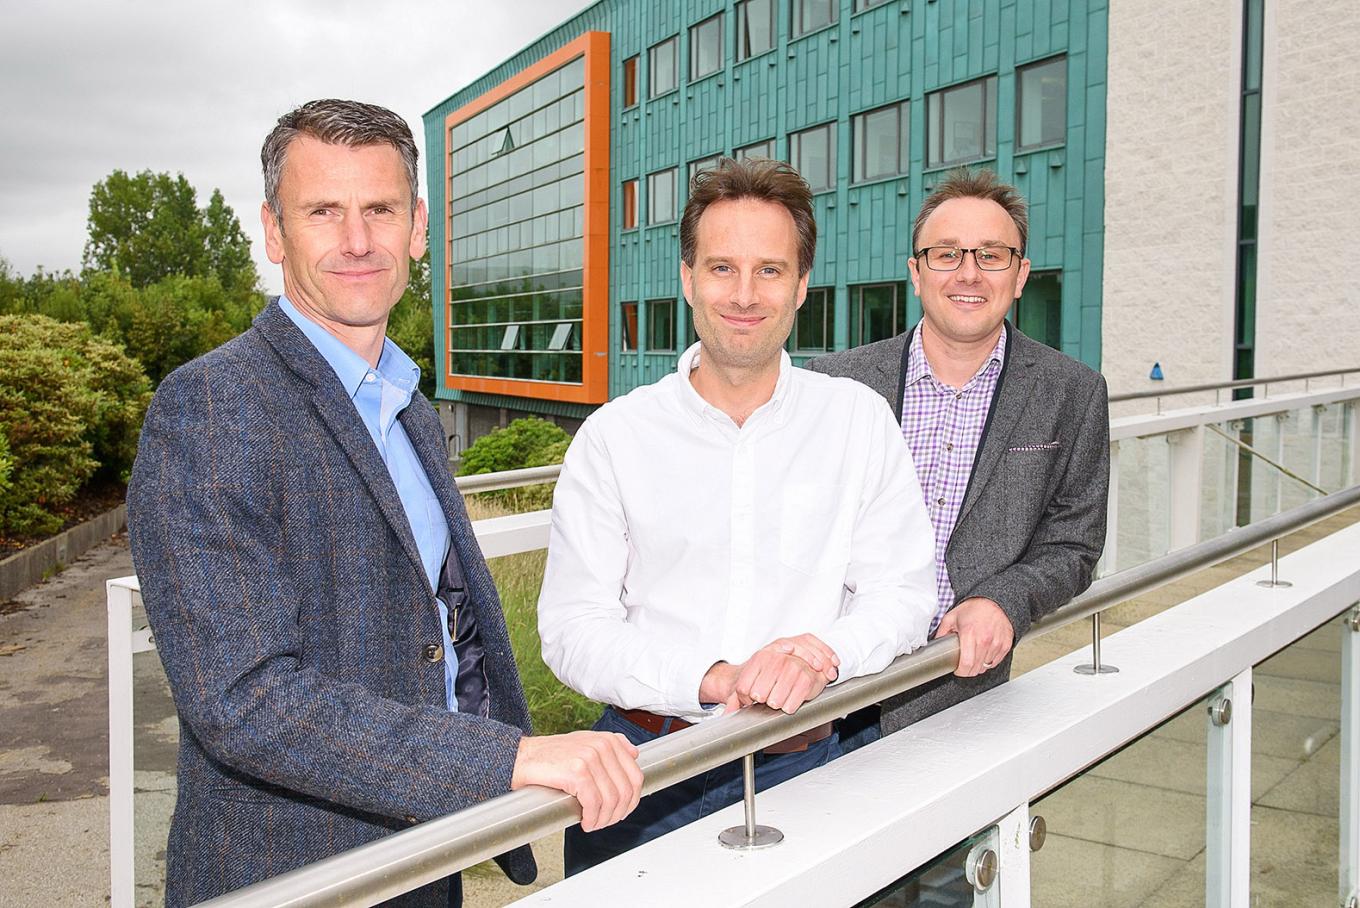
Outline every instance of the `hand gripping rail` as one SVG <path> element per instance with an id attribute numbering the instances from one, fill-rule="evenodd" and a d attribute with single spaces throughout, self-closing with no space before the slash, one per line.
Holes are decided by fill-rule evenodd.
<path id="1" fill-rule="evenodd" d="M 539 787 L 513 792 L 203 903 L 214 908 L 301 908 L 305 906 L 370 906 L 576 823 L 579 817 L 576 801 L 567 795 Z M 834 685 L 791 717 L 759 705 L 642 745 L 639 760 L 645 778 L 644 795 L 736 759 L 798 733 L 948 674 L 957 662 L 957 638 L 951 635 L 894 661 L 885 671 Z M 1275 540 L 1360 503 L 1359 485 L 1095 582 L 1086 592 L 1033 624 L 1029 637 L 1046 633 Z"/>

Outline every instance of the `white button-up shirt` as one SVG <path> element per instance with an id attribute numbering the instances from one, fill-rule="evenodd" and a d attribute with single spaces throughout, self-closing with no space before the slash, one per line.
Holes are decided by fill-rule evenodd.
<path id="1" fill-rule="evenodd" d="M 840 680 L 881 670 L 896 656 L 923 645 L 935 607 L 934 538 L 913 465 L 891 410 L 878 393 L 850 380 L 794 368 L 783 353 L 774 396 L 740 426 L 703 399 L 688 380 L 700 349 L 698 343 L 682 355 L 677 372 L 608 403 L 588 418 L 569 448 L 556 488 L 546 571 L 538 608 L 544 661 L 566 685 L 600 702 L 695 720 L 715 714 L 698 703 L 699 684 L 715 662 L 740 663 L 777 637 L 813 632 L 838 654 Z"/>

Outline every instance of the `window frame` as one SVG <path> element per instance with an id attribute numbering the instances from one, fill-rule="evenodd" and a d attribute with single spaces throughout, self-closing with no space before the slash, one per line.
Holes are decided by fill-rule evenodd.
<path id="1" fill-rule="evenodd" d="M 647 201 L 646 226 L 650 227 L 673 223 L 677 220 L 679 213 L 678 186 L 678 166 L 673 166 L 647 174 Z M 654 190 L 653 179 L 669 175 L 671 183 L 670 194 L 670 213 L 665 219 L 660 220 L 656 218 L 654 201 L 657 194 Z"/>
<path id="2" fill-rule="evenodd" d="M 789 147 L 788 162 L 806 180 L 813 194 L 835 190 L 838 180 L 837 157 L 838 121 L 833 120 L 788 133 Z M 804 137 L 824 129 L 827 133 L 827 185 L 814 184 L 803 167 L 799 164 Z"/>
<path id="3" fill-rule="evenodd" d="M 623 60 L 622 86 L 623 96 L 623 109 L 627 110 L 638 105 L 640 98 L 638 88 L 640 61 L 641 54 L 635 54 Z"/>
<path id="4" fill-rule="evenodd" d="M 835 286 L 808 287 L 804 303 L 795 314 L 794 326 L 789 338 L 789 353 L 796 355 L 810 355 L 830 352 L 834 349 Z M 813 304 L 813 294 L 820 296 L 822 308 L 822 319 L 823 346 L 806 347 L 800 343 L 799 324 L 808 306 Z"/>
<path id="5" fill-rule="evenodd" d="M 1060 53 L 1016 68 L 1015 86 L 1016 90 L 1015 108 L 1016 112 L 1015 133 L 1015 146 L 1017 152 L 1028 152 L 1058 147 L 1065 145 L 1067 129 L 1067 107 L 1066 100 L 1068 85 L 1067 53 Z M 1062 64 L 1063 93 L 1062 100 L 1063 127 L 1059 138 L 1045 141 L 1041 138 L 1037 144 L 1023 144 L 1024 109 L 1024 78 L 1027 73 L 1058 63 L 1060 60 Z M 1042 109 L 1039 117 L 1042 124 Z"/>
<path id="6" fill-rule="evenodd" d="M 733 158 L 739 161 L 758 156 L 770 160 L 779 160 L 775 155 L 776 147 L 776 138 L 771 138 L 755 142 L 733 149 Z M 758 146 L 764 146 L 770 154 L 755 155 L 750 152 Z"/>
<path id="7" fill-rule="evenodd" d="M 647 329 L 647 340 L 646 353 L 675 353 L 679 350 L 676 345 L 678 340 L 676 326 L 678 310 L 678 303 L 674 297 L 667 298 L 654 298 L 645 300 Z M 656 326 L 662 324 L 667 325 L 670 347 L 654 346 Z M 654 311 L 661 306 L 669 306 L 669 320 L 653 319 Z"/>
<path id="8" fill-rule="evenodd" d="M 669 37 L 652 45 L 648 49 L 648 71 L 647 100 L 653 100 L 679 90 L 679 34 Z M 656 55 L 658 50 L 667 44 L 671 45 L 671 86 L 660 90 L 656 89 Z"/>
<path id="9" fill-rule="evenodd" d="M 901 178 L 909 175 L 911 163 L 910 148 L 910 98 L 894 102 L 851 115 L 852 166 L 850 179 L 852 185 L 880 180 Z M 862 171 L 866 169 L 867 144 L 863 134 L 866 129 L 867 118 L 889 110 L 895 110 L 897 115 L 897 162 L 895 171 L 887 174 L 868 175 Z"/>
<path id="10" fill-rule="evenodd" d="M 789 21 L 790 35 L 790 40 L 796 40 L 832 27 L 838 23 L 839 19 L 840 4 L 839 0 L 790 0 L 790 17 Z M 831 14 L 828 22 L 810 27 L 800 27 L 801 12 L 805 3 L 824 3 Z"/>
<path id="11" fill-rule="evenodd" d="M 725 67 L 725 53 L 724 36 L 725 28 L 724 17 L 725 13 L 721 11 L 694 24 L 689 27 L 689 82 L 693 83 L 722 72 Z M 696 71 L 698 60 L 698 52 L 699 44 L 696 40 L 700 30 L 716 22 L 717 31 L 716 41 L 717 45 L 717 60 L 716 67 L 706 72 L 700 73 Z"/>
<path id="12" fill-rule="evenodd" d="M 639 179 L 635 177 L 623 181 L 622 187 L 621 230 L 626 231 L 636 230 L 639 226 Z"/>
<path id="13" fill-rule="evenodd" d="M 851 348 L 896 336 L 905 330 L 907 318 L 906 311 L 906 294 L 902 283 L 893 281 L 878 281 L 848 286 L 851 321 L 850 325 L 851 331 L 850 342 Z M 893 289 L 892 308 L 892 330 L 883 338 L 870 338 L 866 336 L 863 297 L 864 291 L 885 287 Z"/>
<path id="14" fill-rule="evenodd" d="M 867 11 L 885 4 L 890 0 L 855 0 L 852 4 L 852 15 Z"/>
<path id="15" fill-rule="evenodd" d="M 749 37 L 750 30 L 749 25 L 750 18 L 747 14 L 749 10 L 749 4 L 754 0 L 738 0 L 734 7 L 734 15 L 736 19 L 736 39 L 734 49 L 734 61 L 738 63 L 753 59 L 776 50 L 778 46 L 778 0 L 760 0 L 768 4 L 770 45 L 768 48 L 743 54 L 743 36 Z"/>
<path id="16" fill-rule="evenodd" d="M 638 352 L 638 341 L 637 332 L 640 307 L 638 300 L 620 302 L 620 348 L 622 352 Z"/>
<path id="17" fill-rule="evenodd" d="M 925 167 L 928 171 L 994 159 L 997 153 L 997 110 L 998 102 L 997 85 L 998 77 L 995 73 L 940 88 L 925 94 Z M 945 114 L 945 100 L 964 89 L 975 87 L 982 91 L 981 122 L 983 129 L 981 140 L 981 153 L 973 156 L 945 159 L 942 133 Z M 940 139 L 941 159 L 935 160 L 932 156 L 936 138 Z M 939 123 L 935 124 L 934 103 L 937 98 L 939 102 Z"/>

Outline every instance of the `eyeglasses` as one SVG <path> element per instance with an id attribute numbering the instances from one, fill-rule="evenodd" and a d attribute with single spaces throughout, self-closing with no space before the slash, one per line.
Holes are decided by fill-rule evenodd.
<path id="1" fill-rule="evenodd" d="M 1015 259 L 1022 257 L 1021 251 L 1012 247 L 999 245 L 992 245 L 975 248 L 963 248 L 955 246 L 936 246 L 919 249 L 915 254 L 918 259 L 924 257 L 926 264 L 931 270 L 942 271 L 953 271 L 958 269 L 964 260 L 965 254 L 972 253 L 977 267 L 984 271 L 1003 271 L 1009 269 Z"/>

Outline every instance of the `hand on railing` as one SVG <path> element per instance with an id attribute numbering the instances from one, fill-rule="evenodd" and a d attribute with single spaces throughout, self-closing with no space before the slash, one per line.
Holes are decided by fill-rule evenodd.
<path id="1" fill-rule="evenodd" d="M 1014 629 L 1009 619 L 997 603 L 982 597 L 973 597 L 960 603 L 946 613 L 934 636 L 938 638 L 956 632 L 959 637 L 959 661 L 954 674 L 959 677 L 970 677 L 989 671 L 1001 662 L 1010 651 L 1014 638 Z"/>
<path id="2" fill-rule="evenodd" d="M 512 790 L 534 785 L 562 791 L 575 797 L 581 806 L 581 827 L 588 832 L 617 823 L 629 814 L 640 802 L 643 774 L 637 763 L 639 751 L 622 734 L 590 731 L 578 731 L 554 736 L 527 736 L 521 739 L 511 781 Z"/>
<path id="3" fill-rule="evenodd" d="M 791 715 L 806 702 L 815 697 L 837 677 L 839 658 L 829 646 L 812 634 L 803 634 L 796 637 L 779 638 L 763 647 L 742 664 L 717 663 L 706 673 L 700 687 L 700 702 L 723 703 L 728 712 L 757 703 L 762 703 Z"/>

